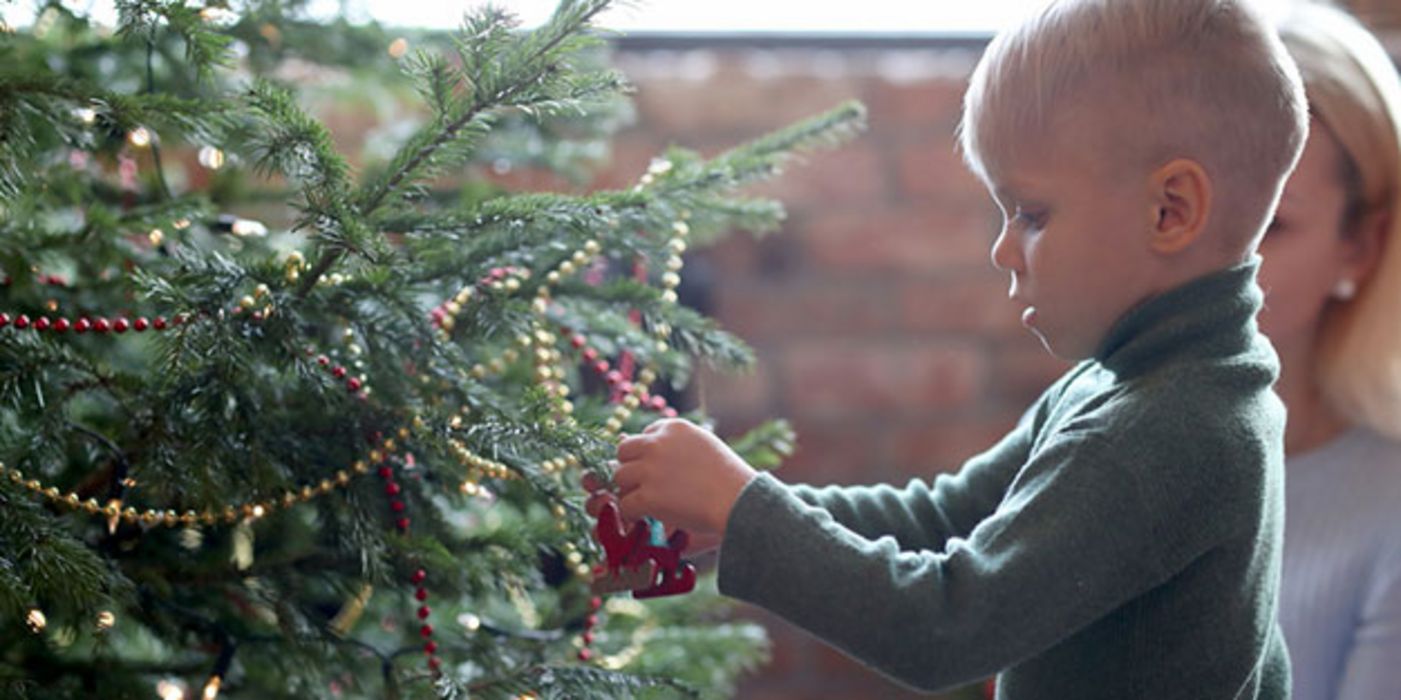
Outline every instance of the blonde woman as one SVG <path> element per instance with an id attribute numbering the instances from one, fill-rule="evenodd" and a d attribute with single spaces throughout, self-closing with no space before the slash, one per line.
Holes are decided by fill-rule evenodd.
<path id="1" fill-rule="evenodd" d="M 1401 238 L 1401 138 L 1401 79 L 1378 41 L 1349 15 L 1325 6 L 1300 7 L 1280 27 L 1285 44 L 1301 69 L 1313 119 L 1304 155 L 1286 187 L 1276 218 L 1260 248 L 1266 303 L 1259 321 L 1279 353 L 1283 370 L 1277 389 L 1289 409 L 1286 435 L 1287 495 L 1284 572 L 1279 614 L 1291 654 L 1295 700 L 1389 700 L 1401 698 Z"/>

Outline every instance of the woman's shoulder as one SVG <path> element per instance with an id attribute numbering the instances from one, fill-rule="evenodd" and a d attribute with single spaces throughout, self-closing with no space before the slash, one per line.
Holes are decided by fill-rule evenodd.
<path id="1" fill-rule="evenodd" d="M 1401 547 L 1401 519 L 1395 515 L 1401 507 L 1401 441 L 1360 426 L 1353 428 L 1336 439 L 1304 454 L 1291 456 L 1286 459 L 1286 489 L 1289 494 L 1289 508 L 1327 513 L 1327 521 L 1340 525 L 1344 521 L 1349 521 L 1373 533 L 1392 546 Z"/>

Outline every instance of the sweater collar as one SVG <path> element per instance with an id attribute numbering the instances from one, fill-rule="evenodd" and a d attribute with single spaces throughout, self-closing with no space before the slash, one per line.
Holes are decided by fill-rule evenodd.
<path id="1" fill-rule="evenodd" d="M 1207 359 L 1236 355 L 1248 350 L 1256 343 L 1257 329 L 1255 316 L 1263 302 L 1263 295 L 1255 281 L 1261 258 L 1253 255 L 1250 260 L 1203 276 L 1155 296 L 1133 308 L 1114 324 L 1093 358 L 1123 379 L 1184 358 Z"/>

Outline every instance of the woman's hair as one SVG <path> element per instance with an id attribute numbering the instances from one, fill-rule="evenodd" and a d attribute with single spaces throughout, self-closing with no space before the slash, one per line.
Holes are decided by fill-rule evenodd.
<path id="1" fill-rule="evenodd" d="M 1357 225 L 1371 214 L 1384 215 L 1387 228 L 1375 269 L 1351 302 L 1330 305 L 1320 331 L 1316 371 L 1323 396 L 1343 415 L 1389 436 L 1401 438 L 1401 241 L 1401 209 L 1401 79 L 1386 51 L 1372 34 L 1344 11 L 1309 3 L 1297 8 L 1280 23 L 1280 35 L 1300 69 L 1312 115 L 1335 136 L 1345 157 L 1339 175 L 1347 191 L 1343 221 L 1344 235 L 1357 235 Z"/>
<path id="2" fill-rule="evenodd" d="M 1243 214 L 1229 223 L 1252 247 L 1267 224 L 1287 176 L 1303 147 L 1308 121 L 1304 92 L 1298 75 L 1271 22 L 1251 0 L 1053 0 L 1022 23 L 999 34 L 988 47 L 969 81 L 960 131 L 961 149 L 971 169 L 984 180 L 1000 158 L 1026 144 L 1017 139 L 1044 138 L 1057 117 L 1100 118 L 1116 142 L 1104 150 L 1152 170 L 1173 158 L 1186 156 L 1200 162 L 1212 176 L 1222 203 Z"/>

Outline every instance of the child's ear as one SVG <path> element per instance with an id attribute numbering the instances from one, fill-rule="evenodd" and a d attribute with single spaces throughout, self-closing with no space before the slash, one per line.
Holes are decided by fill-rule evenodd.
<path id="1" fill-rule="evenodd" d="M 1149 183 L 1153 219 L 1149 244 L 1153 251 L 1164 254 L 1175 254 L 1189 247 L 1203 232 L 1212 209 L 1213 190 L 1211 181 L 1204 168 L 1192 159 L 1176 159 L 1161 167 L 1150 176 Z"/>

